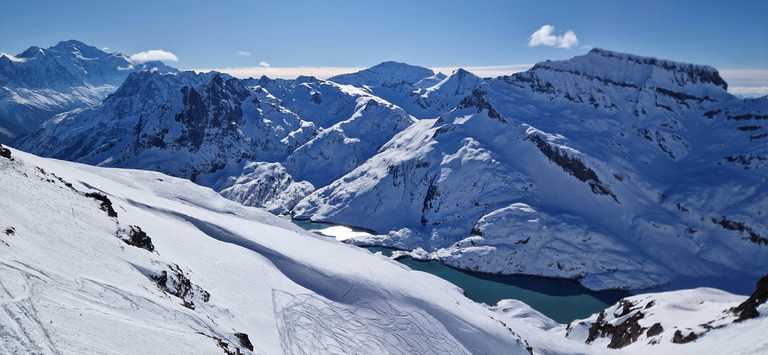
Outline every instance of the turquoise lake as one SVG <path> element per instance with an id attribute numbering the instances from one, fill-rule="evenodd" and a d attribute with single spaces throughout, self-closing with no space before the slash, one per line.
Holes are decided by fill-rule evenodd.
<path id="1" fill-rule="evenodd" d="M 576 319 L 585 318 L 606 308 L 622 298 L 631 295 L 627 292 L 595 292 L 584 289 L 576 281 L 523 275 L 515 275 L 503 276 L 458 270 L 434 261 L 418 261 L 408 258 L 402 258 L 398 261 L 414 270 L 426 272 L 442 278 L 462 288 L 470 299 L 492 306 L 502 299 L 516 299 L 524 302 L 538 311 L 560 323 L 568 323 Z M 299 220 L 291 220 L 297 225 L 311 232 L 341 240 L 355 234 L 368 232 L 344 226 Z M 392 253 L 392 249 L 377 247 L 367 247 L 372 253 L 381 252 L 389 257 Z"/>

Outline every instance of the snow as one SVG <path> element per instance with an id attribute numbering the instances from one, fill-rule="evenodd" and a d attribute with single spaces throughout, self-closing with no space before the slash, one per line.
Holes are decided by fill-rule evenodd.
<path id="1" fill-rule="evenodd" d="M 0 57 L 4 57 L 13 62 L 22 63 L 28 60 L 26 59 L 28 58 L 22 58 L 18 57 L 2 52 L 0 52 Z"/>
<path id="2" fill-rule="evenodd" d="M 483 272 L 573 278 L 589 289 L 640 289 L 667 284 L 669 289 L 716 284 L 743 293 L 746 282 L 768 272 L 766 164 L 768 99 L 743 100 L 732 96 L 714 68 L 596 49 L 569 60 L 544 62 L 512 76 L 484 80 L 460 69 L 446 77 L 423 68 L 391 62 L 326 81 L 306 76 L 295 80 L 237 80 L 218 73 L 162 75 L 173 71 L 159 63 L 146 63 L 126 78 L 125 55 L 106 53 L 72 40 L 45 50 L 34 47 L 0 65 L 27 66 L 32 75 L 14 78 L 0 93 L 0 111 L 9 118 L 0 131 L 9 137 L 36 127 L 43 116 L 53 119 L 17 144 L 41 154 L 98 165 L 156 170 L 192 180 L 215 191 L 157 173 L 87 167 L 37 158 L 14 150 L 16 163 L 4 162 L 3 176 L 16 191 L 5 192 L 1 206 L 14 228 L 0 244 L 14 251 L 1 272 L 20 284 L 4 283 L 9 328 L 7 348 L 90 352 L 127 346 L 138 353 L 152 350 L 133 346 L 122 337 L 125 333 L 155 340 L 165 352 L 189 352 L 216 345 L 215 337 L 236 345 L 234 331 L 259 335 L 257 353 L 330 349 L 340 352 L 423 352 L 429 349 L 471 352 L 532 348 L 541 353 L 599 353 L 610 340 L 598 339 L 593 344 L 548 338 L 589 334 L 581 325 L 557 325 L 519 303 L 507 300 L 491 310 L 463 299 L 455 287 L 332 240 L 315 238 L 264 212 L 223 200 L 219 195 L 277 213 L 292 212 L 299 218 L 364 227 L 370 234 L 335 226 L 330 233 L 350 244 L 402 248 L 397 254 Z M 765 317 L 734 325 L 718 314 L 744 298 L 707 288 L 654 295 L 664 316 L 646 313 L 641 323 L 663 319 L 665 332 L 628 346 L 625 351 L 689 352 L 705 350 L 717 339 L 742 352 L 765 350 L 765 343 L 753 334 L 764 329 Z M 182 272 L 192 280 L 188 300 L 197 306 L 193 312 L 149 278 L 170 272 L 168 284 L 179 286 Z M 151 236 L 157 251 L 144 252 L 121 242 L 135 224 Z M 699 323 L 721 326 L 688 345 L 670 344 L 670 330 L 703 331 Z M 99 190 L 116 203 L 119 218 L 111 219 L 83 194 Z M 110 324 L 112 339 L 75 331 L 80 324 L 91 330 L 97 324 Z M 631 317 L 616 306 L 606 311 L 620 323 Z M 83 258 L 78 248 L 90 255 L 118 255 L 110 260 Z M 182 320 L 163 326 L 160 317 Z M 420 329 L 405 337 L 405 329 Z"/>
<path id="3" fill-rule="evenodd" d="M 493 273 L 519 273 L 574 278 L 590 289 L 644 289 L 691 277 L 758 276 L 768 271 L 768 251 L 759 238 L 768 232 L 763 216 L 767 207 L 764 176 L 758 172 L 767 152 L 755 133 L 743 134 L 747 128 L 735 118 L 768 113 L 768 100 L 739 100 L 727 94 L 714 68 L 598 50 L 567 61 L 538 63 L 531 71 L 483 82 L 453 110 L 434 120 L 422 120 L 404 130 L 382 147 L 379 153 L 343 177 L 313 192 L 293 208 L 297 217 L 374 229 L 377 235 L 355 238 L 351 243 L 426 250 L 432 258 L 456 267 Z M 537 212 L 531 214 L 506 208 L 522 203 Z M 479 232 L 483 240 L 467 239 Z"/>
<path id="4" fill-rule="evenodd" d="M 449 350 L 456 353 L 525 351 L 520 341 L 490 319 L 490 311 L 464 298 L 456 287 L 427 274 L 409 271 L 398 264 L 328 238 L 317 237 L 263 211 L 236 204 L 187 181 L 145 171 L 105 169 L 43 159 L 13 149 L 14 163 L 3 158 L 0 178 L 5 186 L 1 202 L 4 228 L 14 227 L 16 233 L 2 236 L 6 255 L 0 268 L 4 279 L 18 282 L 3 282 L 3 306 L 10 318 L 5 323 L 3 349 L 13 352 L 25 349 L 44 352 L 99 353 L 107 350 L 127 353 L 216 352 L 215 336 L 237 347 L 234 332 L 248 333 L 257 353 L 302 352 L 314 353 L 318 351 L 407 353 Z M 195 302 L 195 310 L 183 307 L 180 300 L 158 289 L 146 274 L 158 274 L 169 265 L 176 265 L 195 285 L 210 293 L 210 302 Z M 125 244 L 115 236 L 115 228 L 138 224 L 152 239 L 156 251 L 152 253 Z M 110 199 L 119 217 L 108 218 L 97 202 L 63 185 L 69 181 L 76 191 L 99 191 Z"/>
<path id="5" fill-rule="evenodd" d="M 65 41 L 45 50 L 34 46 L 16 56 L 4 54 L 0 57 L 0 69 L 3 89 L 11 95 L 0 95 L 0 124 L 11 133 L 2 135 L 9 138 L 26 134 L 39 127 L 42 123 L 58 114 L 79 108 L 83 108 L 97 104 L 117 89 L 130 73 L 136 71 L 148 70 L 147 65 L 133 67 L 124 53 L 108 53 L 77 41 Z M 163 72 L 177 72 L 177 70 L 163 65 L 157 65 Z"/>
<path id="6" fill-rule="evenodd" d="M 612 324 L 620 324 L 640 313 L 638 323 L 644 330 L 634 342 L 621 348 L 628 353 L 646 353 L 650 351 L 657 353 L 697 354 L 708 353 L 729 353 L 748 354 L 765 352 L 768 342 L 764 337 L 753 335 L 766 331 L 766 314 L 761 312 L 760 318 L 734 323 L 735 316 L 727 310 L 743 302 L 744 297 L 709 288 L 698 288 L 672 292 L 647 294 L 630 297 L 605 310 L 605 322 Z M 568 338 L 586 341 L 588 329 L 597 319 L 599 315 L 594 315 L 588 319 L 574 321 L 569 325 Z M 697 340 L 684 344 L 672 343 L 674 333 L 679 331 L 683 337 L 695 332 Z M 599 337 L 591 343 L 598 347 L 606 347 L 610 341 L 609 337 Z M 649 335 L 646 331 L 656 324 L 664 328 L 657 335 Z"/>

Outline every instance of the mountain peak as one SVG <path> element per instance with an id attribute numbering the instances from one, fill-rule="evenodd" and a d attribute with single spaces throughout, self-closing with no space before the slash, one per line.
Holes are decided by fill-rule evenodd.
<path id="1" fill-rule="evenodd" d="M 342 84 L 346 84 L 360 86 L 379 86 L 384 83 L 393 82 L 405 82 L 413 85 L 423 79 L 429 77 L 436 75 L 431 69 L 426 68 L 393 61 L 386 61 L 364 70 L 354 73 L 338 75 L 330 78 L 328 80 Z"/>
<path id="2" fill-rule="evenodd" d="M 461 77 L 465 76 L 469 74 L 469 75 L 473 75 L 473 74 L 466 70 L 462 68 L 458 68 L 460 69 L 455 70 L 454 75 Z"/>
<path id="3" fill-rule="evenodd" d="M 317 82 L 320 80 L 314 76 L 299 75 L 294 81 L 294 83 L 299 84 L 304 83 L 308 83 Z"/>
<path id="4" fill-rule="evenodd" d="M 552 70 L 556 72 L 567 72 L 578 75 L 590 77 L 595 77 L 639 87 L 648 85 L 674 88 L 694 86 L 701 87 L 715 87 L 727 91 L 727 84 L 716 69 L 710 66 L 671 61 L 602 49 L 594 48 L 584 55 L 561 61 L 549 61 L 537 63 L 531 71 Z"/>
<path id="5" fill-rule="evenodd" d="M 36 46 L 32 46 L 20 54 L 15 57 L 22 58 L 31 59 L 36 57 L 40 55 L 45 55 L 45 54 L 44 50 L 40 47 Z"/>
<path id="6" fill-rule="evenodd" d="M 69 40 L 65 41 L 61 41 L 51 48 L 56 48 L 77 47 L 85 47 L 96 48 L 91 46 L 87 45 L 82 42 L 75 40 Z"/>

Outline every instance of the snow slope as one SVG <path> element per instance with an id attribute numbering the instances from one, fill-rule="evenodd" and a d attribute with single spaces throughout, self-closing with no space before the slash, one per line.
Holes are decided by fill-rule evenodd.
<path id="1" fill-rule="evenodd" d="M 601 347 L 626 350 L 630 353 L 646 353 L 650 350 L 656 353 L 694 354 L 711 353 L 756 354 L 765 352 L 768 347 L 768 341 L 762 336 L 754 335 L 768 331 L 766 319 L 768 308 L 764 301 L 768 291 L 768 278 L 764 277 L 758 282 L 758 290 L 749 298 L 762 297 L 763 301 L 754 308 L 759 314 L 752 318 L 743 317 L 739 309 L 750 302 L 740 297 L 716 289 L 702 288 L 663 293 L 647 294 L 625 298 L 602 312 L 587 319 L 574 321 L 566 329 L 567 337 Z"/>
<path id="2" fill-rule="evenodd" d="M 241 206 L 188 181 L 146 171 L 106 169 L 42 159 L 13 150 L 13 162 L 1 157 L 3 229 L 2 290 L 3 321 L 1 346 L 4 352 L 83 353 L 221 353 L 218 339 L 227 344 L 227 350 L 247 352 L 236 334 L 246 334 L 256 353 L 441 353 L 526 352 L 524 341 L 492 319 L 489 310 L 464 298 L 458 288 L 427 274 L 408 271 L 397 263 L 341 243 L 309 234 L 287 222 L 260 210 Z M 151 237 L 153 252 L 123 243 L 133 225 Z M 85 196 L 85 192 L 104 194 L 117 217 L 110 217 L 99 200 Z M 161 275 L 166 275 L 166 290 L 159 287 Z M 173 295 L 180 288 L 182 297 Z"/>
<path id="3" fill-rule="evenodd" d="M 764 301 L 768 292 L 768 277 L 760 282 L 749 307 L 757 312 L 734 324 L 735 314 L 726 311 L 746 298 L 711 289 L 701 289 L 633 296 L 593 317 L 567 325 L 557 324 L 519 301 L 506 300 L 491 308 L 468 300 L 457 287 L 426 273 L 414 272 L 388 258 L 304 231 L 285 220 L 258 209 L 242 206 L 190 181 L 147 171 L 100 168 L 38 157 L 0 146 L 0 229 L 0 250 L 4 250 L 0 265 L 0 351 L 7 353 L 253 353 L 274 354 L 278 353 L 497 354 L 605 354 L 611 337 L 630 337 L 640 333 L 622 328 L 586 342 L 593 324 L 599 325 L 595 333 L 638 317 L 642 335 L 659 322 L 664 330 L 628 344 L 620 351 L 692 353 L 715 350 L 734 353 L 760 353 L 768 348 L 763 336 L 768 322 Z M 677 329 L 686 338 L 690 328 L 699 338 L 679 344 L 669 342 Z"/>

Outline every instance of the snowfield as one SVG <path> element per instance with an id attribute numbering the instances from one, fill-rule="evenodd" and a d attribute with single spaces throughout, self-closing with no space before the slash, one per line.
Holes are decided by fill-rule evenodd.
<path id="1" fill-rule="evenodd" d="M 458 287 L 431 275 L 413 271 L 386 257 L 304 231 L 288 221 L 256 208 L 242 206 L 190 181 L 146 171 L 101 168 L 37 157 L 15 150 L 0 149 L 1 216 L 0 258 L 0 351 L 7 353 L 251 353 L 319 353 L 410 354 L 414 353 L 535 354 L 609 353 L 603 337 L 584 342 L 591 323 L 622 322 L 624 302 L 649 314 L 640 324 L 644 332 L 658 321 L 665 329 L 650 342 L 638 341 L 623 350 L 683 353 L 717 349 L 732 353 L 762 352 L 768 349 L 764 336 L 768 323 L 765 304 L 757 306 L 758 318 L 731 324 L 736 315 L 725 312 L 745 298 L 710 288 L 634 296 L 604 311 L 613 316 L 596 315 L 568 326 L 558 324 L 518 301 L 506 300 L 493 307 L 469 301 Z M 669 343 L 674 329 L 701 334 L 697 340 L 682 345 Z"/>
<path id="2" fill-rule="evenodd" d="M 107 169 L 39 158 L 13 150 L 14 162 L 0 157 L 0 176 L 3 186 L 0 207 L 3 227 L 2 292 L 3 321 L 0 328 L 2 352 L 83 353 L 222 353 L 217 338 L 228 345 L 228 351 L 246 350 L 235 334 L 246 334 L 256 353 L 473 353 L 526 352 L 524 341 L 492 319 L 492 311 L 465 298 L 457 287 L 430 275 L 411 271 L 385 257 L 306 232 L 284 220 L 254 208 L 244 207 L 188 181 L 146 171 Z M 120 239 L 135 225 L 150 237 L 154 252 L 126 244 Z M 118 217 L 109 217 L 100 201 L 83 194 L 98 193 L 106 196 Z M 168 276 L 169 289 L 163 290 L 157 280 L 165 272 Z M 172 294 L 180 288 L 183 298 Z"/>

